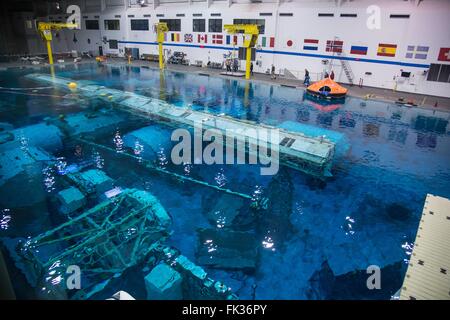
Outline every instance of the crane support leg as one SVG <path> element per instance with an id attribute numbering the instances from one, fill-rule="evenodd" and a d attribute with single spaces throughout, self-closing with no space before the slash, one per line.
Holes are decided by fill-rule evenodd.
<path id="1" fill-rule="evenodd" d="M 48 56 L 48 60 L 50 65 L 53 65 L 53 58 L 51 45 L 51 41 L 48 41 L 47 39 L 46 43 Z"/>
<path id="2" fill-rule="evenodd" d="M 245 75 L 245 79 L 249 80 L 250 79 L 251 71 L 250 73 L 251 59 L 251 55 L 252 49 L 251 47 L 247 47 L 246 50 L 246 66 Z"/>
<path id="3" fill-rule="evenodd" d="M 163 46 L 161 42 L 158 43 L 159 51 L 159 66 L 160 70 L 163 70 L 164 69 L 163 52 Z"/>

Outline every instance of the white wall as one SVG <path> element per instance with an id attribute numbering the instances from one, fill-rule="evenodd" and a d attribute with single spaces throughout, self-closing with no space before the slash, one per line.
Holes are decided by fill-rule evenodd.
<path id="1" fill-rule="evenodd" d="M 343 1 L 341 6 L 337 6 L 337 1 L 314 1 L 266 2 L 258 4 L 251 4 L 247 1 L 235 1 L 230 5 L 229 1 L 214 2 L 208 7 L 206 2 L 178 3 L 162 3 L 154 9 L 152 4 L 144 8 L 128 5 L 128 0 L 105 0 L 102 6 L 86 6 L 85 2 L 79 3 L 82 7 L 82 16 L 88 16 L 91 20 L 95 14 L 100 16 L 100 31 L 90 31 L 82 30 L 61 32 L 66 35 L 62 41 L 54 42 L 55 51 L 67 51 L 72 49 L 98 52 L 98 45 L 102 45 L 102 37 L 122 41 L 118 50 L 110 50 L 108 44 L 103 44 L 104 53 L 112 53 L 123 54 L 123 47 L 137 47 L 141 53 L 157 53 L 156 36 L 152 31 L 130 31 L 130 19 L 142 19 L 144 14 L 150 14 L 150 25 L 158 21 L 157 14 L 165 14 L 164 18 L 181 18 L 181 45 L 185 33 L 193 33 L 195 42 L 182 47 L 172 46 L 169 40 L 164 49 L 175 51 L 184 51 L 191 62 L 197 60 L 219 62 L 223 62 L 223 54 L 229 51 L 230 45 L 215 45 L 210 42 L 212 34 L 208 34 L 208 44 L 203 49 L 198 46 L 196 33 L 192 32 L 192 13 L 202 13 L 208 27 L 208 18 L 222 18 L 224 24 L 231 24 L 234 18 L 249 19 L 265 19 L 265 37 L 275 37 L 275 48 L 262 48 L 263 52 L 257 52 L 257 60 L 261 60 L 262 66 L 255 66 L 255 72 L 265 72 L 273 63 L 278 71 L 285 68 L 302 78 L 304 68 L 308 69 L 315 78 L 328 67 L 322 64 L 323 59 L 329 59 L 331 54 L 325 51 L 326 40 L 331 40 L 336 36 L 344 42 L 344 53 L 347 57 L 373 60 L 371 62 L 349 61 L 357 85 L 360 78 L 364 79 L 364 85 L 397 90 L 450 97 L 450 83 L 428 82 L 423 74 L 431 63 L 446 63 L 437 61 L 440 47 L 450 47 L 450 0 L 425 0 L 416 5 L 416 1 L 391 0 L 373 1 L 369 0 Z M 375 2 L 381 8 L 381 28 L 377 30 L 369 30 L 366 25 L 368 15 L 365 10 Z M 407 45 L 419 45 L 431 47 L 426 60 L 410 59 L 405 58 Z M 383 57 L 377 56 L 378 43 L 388 43 L 397 44 L 396 57 Z M 116 19 L 114 15 L 121 15 L 121 31 L 105 31 L 103 19 Z M 303 51 L 303 41 L 306 38 L 320 39 L 318 51 Z M 350 45 L 363 45 L 369 47 L 367 56 L 350 55 Z M 340 60 L 333 60 L 333 67 L 337 80 L 346 83 L 347 79 L 341 68 Z M 390 19 L 389 14 L 410 14 L 410 19 Z M 340 13 L 356 13 L 358 18 L 349 18 L 339 17 Z M 401 69 L 411 73 L 412 77 L 408 79 L 400 78 Z M 334 13 L 335 17 L 318 17 L 319 12 Z M 96 12 L 83 12 L 91 7 L 104 9 Z M 279 13 L 293 13 L 293 17 L 281 17 Z M 260 12 L 272 12 L 272 16 L 259 16 Z M 285 43 L 289 39 L 293 41 L 293 47 L 287 47 Z M 126 41 L 147 42 L 147 44 L 131 44 Z M 210 13 L 221 13 L 221 17 L 211 17 Z M 72 42 L 75 32 L 78 42 Z M 175 17 L 182 12 L 186 17 Z M 304 57 L 305 53 L 315 55 Z M 92 44 L 86 43 L 89 37 Z M 135 18 L 127 18 L 132 14 Z"/>

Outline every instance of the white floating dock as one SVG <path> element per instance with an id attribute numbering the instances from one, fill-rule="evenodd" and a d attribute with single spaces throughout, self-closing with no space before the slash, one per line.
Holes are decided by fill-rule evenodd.
<path id="1" fill-rule="evenodd" d="M 243 72 L 221 72 L 220 75 L 223 75 L 237 77 L 244 77 L 245 75 L 245 73 Z"/>
<path id="2" fill-rule="evenodd" d="M 277 143 L 279 147 L 280 162 L 285 165 L 309 174 L 320 177 L 331 176 L 331 168 L 335 147 L 334 143 L 325 138 L 319 138 L 309 137 L 303 134 L 249 121 L 237 119 L 227 116 L 213 114 L 175 106 L 164 101 L 130 92 L 107 88 L 85 80 L 78 80 L 76 90 L 86 96 L 99 98 L 116 104 L 129 110 L 136 111 L 154 116 L 166 123 L 178 126 L 184 124 L 192 127 L 196 124 L 201 123 L 204 130 L 209 129 L 215 129 L 226 135 L 228 130 L 241 131 L 235 138 L 251 145 L 257 142 L 256 132 L 260 129 L 279 129 L 279 141 L 268 141 L 272 144 Z M 67 88 L 69 83 L 74 80 L 60 77 L 54 77 L 43 74 L 29 74 L 28 78 L 39 81 L 53 84 L 60 87 Z"/>
<path id="3" fill-rule="evenodd" d="M 409 265 L 400 294 L 400 300 L 450 300 L 450 200 L 448 199 L 428 194 L 425 203 Z"/>

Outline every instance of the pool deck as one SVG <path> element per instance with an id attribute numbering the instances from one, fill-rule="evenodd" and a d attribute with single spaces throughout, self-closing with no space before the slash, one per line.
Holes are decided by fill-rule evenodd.
<path id="1" fill-rule="evenodd" d="M 435 110 L 450 111 L 450 98 L 419 94 L 372 87 L 363 86 L 363 87 L 345 85 L 348 89 L 348 95 L 359 98 L 370 100 L 383 101 L 393 103 L 402 97 L 405 101 L 414 101 L 417 105 L 417 107 L 422 108 Z M 244 79 L 234 76 L 223 75 L 224 70 L 193 66 L 170 64 L 166 66 L 167 70 L 181 72 L 198 73 L 236 80 L 237 79 L 244 81 Z M 296 88 L 305 89 L 302 80 L 295 79 L 279 76 L 275 79 L 271 79 L 271 75 L 260 73 L 254 73 L 251 81 L 255 81 L 292 87 Z M 0 63 L 0 69 L 14 67 L 22 67 L 39 68 L 48 64 L 33 65 L 22 62 L 9 62 L 7 63 Z M 132 66 L 145 66 L 154 69 L 158 69 L 158 63 L 140 60 L 135 60 L 130 62 Z M 122 58 L 108 58 L 107 64 L 120 65 L 128 65 L 128 62 Z M 80 63 L 91 63 L 95 61 L 94 59 L 84 58 Z M 54 65 L 70 65 L 74 62 L 65 62 L 63 63 L 57 63 Z"/>
<path id="2" fill-rule="evenodd" d="M 448 199 L 428 194 L 425 203 L 417 234 L 408 268 L 400 294 L 400 300 L 450 300 L 450 253 L 449 249 L 450 239 L 450 200 Z"/>

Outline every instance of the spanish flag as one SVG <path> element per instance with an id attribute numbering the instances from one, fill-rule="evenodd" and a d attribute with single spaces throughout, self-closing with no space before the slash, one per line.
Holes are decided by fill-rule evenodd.
<path id="1" fill-rule="evenodd" d="M 393 44 L 379 44 L 378 48 L 377 53 L 378 56 L 395 57 L 396 53 L 397 45 Z"/>

